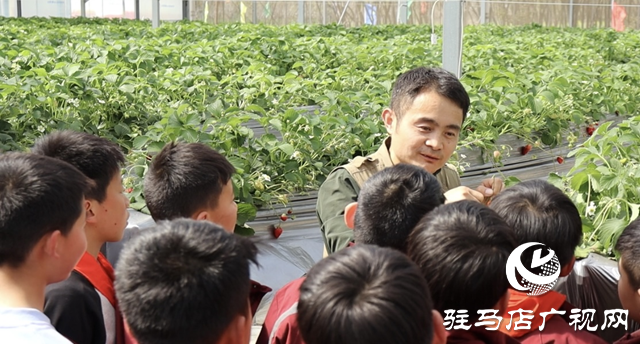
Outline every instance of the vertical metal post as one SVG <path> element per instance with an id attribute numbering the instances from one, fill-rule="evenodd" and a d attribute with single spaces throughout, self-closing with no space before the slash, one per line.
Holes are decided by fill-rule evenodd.
<path id="1" fill-rule="evenodd" d="M 21 0 L 17 0 L 17 17 L 20 18 L 22 17 L 22 11 Z"/>
<path id="2" fill-rule="evenodd" d="M 157 28 L 159 27 L 160 19 L 160 0 L 152 0 L 152 26 L 153 28 Z"/>
<path id="3" fill-rule="evenodd" d="M 135 14 L 135 18 L 136 20 L 140 20 L 140 0 L 135 0 L 135 4 L 134 8 Z"/>
<path id="4" fill-rule="evenodd" d="M 252 5 L 252 23 L 255 24 L 257 23 L 257 1 L 255 0 L 253 0 Z"/>
<path id="5" fill-rule="evenodd" d="M 408 1 L 406 0 L 399 0 L 398 3 L 398 11 L 397 24 L 405 24 L 407 23 L 408 11 Z"/>
<path id="6" fill-rule="evenodd" d="M 322 11 L 322 21 L 323 25 L 326 25 L 326 0 L 323 0 Z"/>
<path id="7" fill-rule="evenodd" d="M 570 0 L 569 5 L 569 27 L 573 27 L 573 19 L 574 1 L 572 0 Z"/>
<path id="8" fill-rule="evenodd" d="M 482 0 L 480 4 L 481 8 L 480 9 L 480 24 L 485 24 L 486 22 L 486 0 Z"/>
<path id="9" fill-rule="evenodd" d="M 304 24 L 304 19 L 305 1 L 303 0 L 299 0 L 298 3 L 298 24 Z"/>
<path id="10" fill-rule="evenodd" d="M 187 0 L 183 0 L 182 13 L 182 19 L 184 20 L 188 20 L 189 18 L 189 1 Z"/>
<path id="11" fill-rule="evenodd" d="M 461 45 L 462 39 L 462 0 L 449 0 L 444 3 L 443 34 L 442 40 L 443 46 L 442 65 L 444 69 L 449 71 L 454 74 L 459 78 L 461 74 L 459 59 L 460 59 L 462 47 Z"/>
<path id="12" fill-rule="evenodd" d="M 80 0 L 80 7 L 81 17 L 86 17 L 86 0 Z"/>

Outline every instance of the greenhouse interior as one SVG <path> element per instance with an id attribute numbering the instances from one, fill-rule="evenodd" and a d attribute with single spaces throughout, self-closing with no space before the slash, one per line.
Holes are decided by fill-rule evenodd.
<path id="1" fill-rule="evenodd" d="M 0 296 L 0 337 L 16 343 L 112 343 L 199 342 L 204 332 L 212 343 L 406 343 L 418 316 L 407 313 L 423 300 L 438 316 L 418 336 L 434 343 L 481 342 L 490 343 L 541 343 L 561 339 L 568 343 L 640 343 L 640 269 L 640 0 L 431 0 L 427 1 L 49 0 L 0 0 Z M 63 197 L 81 197 L 84 211 L 65 223 L 81 222 L 87 249 L 70 249 L 49 239 L 55 226 L 32 219 L 47 196 L 40 187 L 30 186 L 22 198 L 11 192 L 24 172 L 45 176 L 84 173 L 83 177 L 58 188 L 55 212 L 64 213 Z M 204 260 L 234 249 L 242 251 L 242 264 L 250 276 L 231 271 L 251 282 L 249 289 L 233 287 L 205 265 L 220 266 L 224 263 Z M 24 266 L 69 266 L 68 270 L 19 287 L 16 276 L 24 259 Z M 230 329 L 231 320 L 210 330 L 207 316 L 220 322 L 224 314 L 251 320 L 244 337 Z M 392 291 L 416 270 L 420 283 L 399 293 L 422 300 L 392 299 Z M 234 297 L 243 290 L 249 293 L 250 309 L 229 315 Z M 341 263 L 370 281 L 335 280 Z M 197 231 L 209 231 L 190 247 L 168 246 L 170 235 L 183 238 L 184 246 Z M 34 294 L 36 304 L 21 303 L 23 292 L 36 284 L 48 287 Z M 349 297 L 379 282 L 370 300 Z M 168 259 L 142 259 L 151 244 Z M 215 296 L 188 295 L 211 283 Z M 71 246 L 72 232 L 59 231 L 61 243 Z M 30 158 L 41 154 L 52 160 L 45 167 Z M 21 213 L 22 202 L 34 202 L 32 213 Z M 41 338 L 31 328 L 35 321 L 46 329 Z M 405 268 L 380 262 L 383 258 L 409 264 Z M 44 237 L 25 239 L 41 225 Z M 208 247 L 199 257 L 189 256 L 196 247 Z M 92 294 L 70 294 L 80 285 Z M 477 316 L 484 310 L 495 310 L 494 317 Z M 339 288 L 363 282 L 361 289 Z M 108 196 L 113 183 L 119 196 Z M 487 288 L 497 292 L 482 300 Z M 91 307 L 77 303 L 87 297 Z"/>

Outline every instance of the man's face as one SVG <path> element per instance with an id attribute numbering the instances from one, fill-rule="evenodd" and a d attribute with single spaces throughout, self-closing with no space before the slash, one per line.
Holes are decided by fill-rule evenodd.
<path id="1" fill-rule="evenodd" d="M 455 150 L 458 141 L 463 119 L 463 110 L 452 101 L 432 91 L 426 91 L 419 94 L 401 117 L 401 120 L 391 109 L 386 109 L 382 115 L 387 131 L 391 137 L 390 155 L 394 163 L 405 163 L 422 167 L 432 174 L 443 167 Z"/>

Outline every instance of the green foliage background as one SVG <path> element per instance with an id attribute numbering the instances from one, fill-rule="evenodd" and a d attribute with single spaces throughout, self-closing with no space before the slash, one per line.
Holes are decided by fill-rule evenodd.
<path id="1" fill-rule="evenodd" d="M 292 193 L 315 190 L 333 168 L 355 155 L 371 152 L 385 136 L 378 117 L 388 102 L 393 81 L 400 73 L 417 66 L 440 66 L 442 44 L 430 45 L 430 26 L 367 26 L 348 29 L 337 25 L 319 26 L 209 25 L 198 22 L 165 23 L 158 29 L 152 29 L 149 22 L 96 19 L 22 19 L 0 18 L 0 150 L 25 150 L 37 137 L 54 130 L 68 128 L 98 134 L 120 143 L 129 159 L 127 183 L 134 208 L 145 210 L 140 181 L 153 154 L 169 141 L 205 142 L 226 155 L 239 172 L 235 178 L 236 195 L 240 204 L 239 223 L 252 219 L 257 208 L 277 202 L 284 203 Z M 639 32 L 618 33 L 608 29 L 591 30 L 532 26 L 518 27 L 477 26 L 465 28 L 463 81 L 472 98 L 471 112 L 463 134 L 462 146 L 492 151 L 499 136 L 511 132 L 524 140 L 553 147 L 564 137 L 576 137 L 569 127 L 599 120 L 607 113 L 637 114 L 640 85 L 640 64 L 635 56 L 640 46 Z M 263 126 L 264 134 L 257 135 L 248 124 Z"/>

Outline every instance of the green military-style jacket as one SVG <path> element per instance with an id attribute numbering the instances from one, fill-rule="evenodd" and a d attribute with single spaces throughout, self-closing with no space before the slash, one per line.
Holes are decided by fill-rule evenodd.
<path id="1" fill-rule="evenodd" d="M 344 209 L 349 203 L 356 202 L 361 186 L 370 176 L 383 169 L 394 165 L 391 160 L 388 148 L 391 138 L 387 138 L 376 152 L 366 157 L 356 157 L 349 163 L 333 170 L 319 189 L 316 208 L 316 212 L 320 223 L 320 227 L 323 234 L 325 248 L 327 253 L 332 253 L 347 246 L 353 239 L 353 231 L 346 226 L 344 219 Z M 434 174 L 442 186 L 443 193 L 461 185 L 459 176 L 453 165 L 447 164 Z"/>

